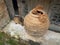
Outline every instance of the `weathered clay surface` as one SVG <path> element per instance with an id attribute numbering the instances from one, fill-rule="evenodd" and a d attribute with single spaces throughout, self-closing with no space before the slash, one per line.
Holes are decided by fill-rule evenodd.
<path id="1" fill-rule="evenodd" d="M 42 6 L 39 5 L 37 6 L 33 9 L 25 16 L 24 21 L 24 25 L 26 30 L 29 35 L 36 37 L 42 37 L 47 31 L 49 27 L 50 23 L 48 16 L 48 15 L 44 10 Z"/>

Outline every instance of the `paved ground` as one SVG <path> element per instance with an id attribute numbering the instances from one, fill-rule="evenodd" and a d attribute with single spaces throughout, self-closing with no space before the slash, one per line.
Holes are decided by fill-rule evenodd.
<path id="1" fill-rule="evenodd" d="M 4 28 L 4 32 L 6 32 L 6 33 L 11 35 L 13 37 L 18 38 L 18 35 L 21 39 L 26 40 L 31 39 L 33 41 L 37 41 L 35 39 L 31 37 L 27 34 L 26 33 L 24 27 L 23 29 L 24 26 L 19 25 L 21 24 L 16 24 L 12 21 Z M 60 45 L 60 33 L 58 33 L 48 30 L 46 34 L 44 36 L 45 42 L 44 40 L 43 45 Z M 36 43 L 34 42 L 33 42 L 34 44 Z M 39 45 L 38 42 L 37 45 Z M 39 40 L 41 39 L 36 39 Z M 28 42 L 30 43 L 32 42 Z M 31 44 L 31 45 L 32 45 L 33 44 Z"/>

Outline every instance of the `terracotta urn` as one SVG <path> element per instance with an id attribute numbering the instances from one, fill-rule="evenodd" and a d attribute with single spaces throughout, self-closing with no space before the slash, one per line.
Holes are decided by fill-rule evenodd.
<path id="1" fill-rule="evenodd" d="M 36 37 L 40 37 L 44 35 L 47 31 L 49 27 L 50 22 L 49 19 L 48 14 L 44 11 L 43 7 L 39 6 L 36 7 L 29 12 L 25 17 L 24 20 L 24 25 L 26 30 L 29 35 Z"/>

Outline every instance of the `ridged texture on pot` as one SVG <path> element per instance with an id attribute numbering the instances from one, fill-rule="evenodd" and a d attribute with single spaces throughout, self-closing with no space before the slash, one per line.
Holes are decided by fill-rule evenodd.
<path id="1" fill-rule="evenodd" d="M 47 13 L 46 14 L 41 6 L 37 6 L 37 7 L 33 9 L 25 16 L 24 21 L 24 25 L 26 30 L 29 35 L 36 37 L 40 37 L 44 35 L 47 31 L 49 27 L 50 21 L 49 23 L 49 19 Z"/>

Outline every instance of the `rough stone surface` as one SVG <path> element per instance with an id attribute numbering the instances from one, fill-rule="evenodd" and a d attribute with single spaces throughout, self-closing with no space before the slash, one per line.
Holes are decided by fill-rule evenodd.
<path id="1" fill-rule="evenodd" d="M 41 43 L 39 41 L 41 40 L 37 38 L 36 40 L 34 36 L 34 38 L 28 35 L 24 28 L 24 26 L 19 25 L 21 24 L 16 24 L 14 23 L 16 22 L 12 21 L 7 25 L 8 26 L 4 28 L 4 32 L 12 36 L 13 37 L 18 38 L 18 37 L 26 41 L 30 40 L 33 40 L 31 41 L 29 42 L 31 43 L 33 41 L 33 44 L 35 44 L 35 42 L 39 42 L 36 44 Z M 51 31 L 48 30 L 46 34 L 42 37 L 44 37 L 44 41 L 43 39 L 42 42 L 43 44 L 41 45 L 60 45 L 60 33 L 55 32 Z M 24 42 L 23 40 L 22 43 Z"/>
<path id="2" fill-rule="evenodd" d="M 4 27 L 9 21 L 10 20 L 9 15 L 7 11 L 7 8 L 5 4 L 4 0 L 0 0 L 0 31 L 3 27 L 4 29 Z"/>

